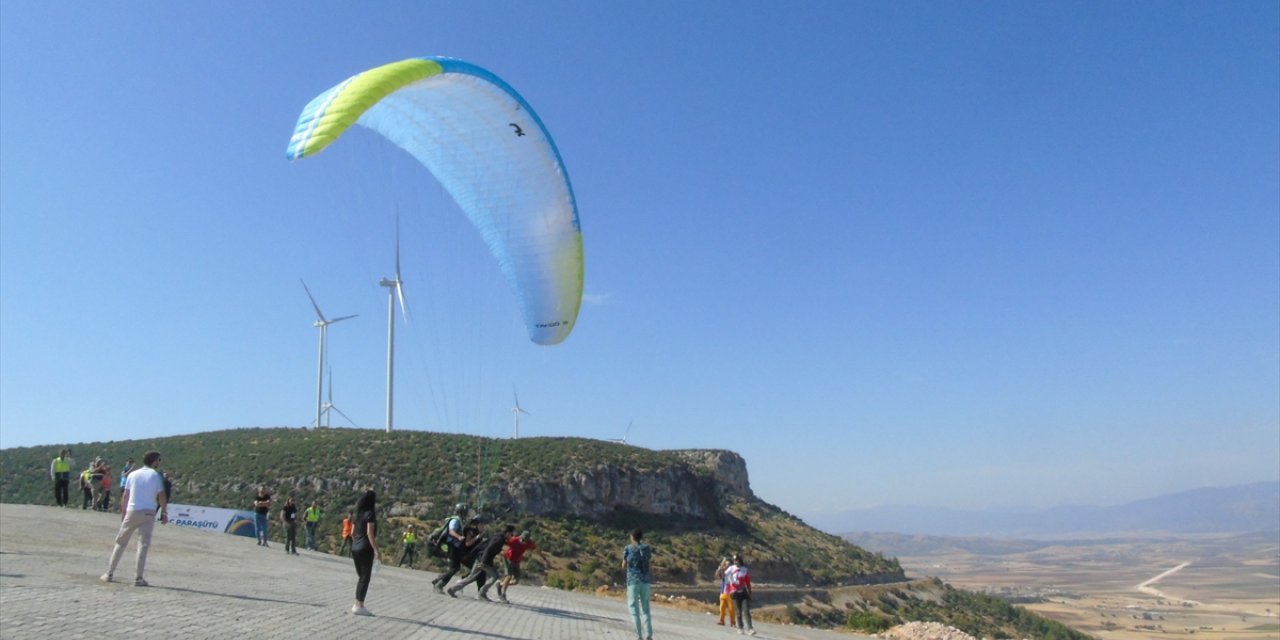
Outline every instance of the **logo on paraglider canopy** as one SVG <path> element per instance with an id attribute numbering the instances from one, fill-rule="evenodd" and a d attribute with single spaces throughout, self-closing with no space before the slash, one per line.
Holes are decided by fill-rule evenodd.
<path id="1" fill-rule="evenodd" d="M 521 137 L 526 135 L 518 124 L 514 123 L 509 123 L 509 125 L 515 129 L 515 133 L 517 137 Z"/>

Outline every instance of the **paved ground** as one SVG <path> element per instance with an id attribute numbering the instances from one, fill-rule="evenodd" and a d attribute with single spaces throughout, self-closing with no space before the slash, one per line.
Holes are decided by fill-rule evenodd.
<path id="1" fill-rule="evenodd" d="M 384 566 L 374 575 L 366 603 L 376 616 L 369 618 L 350 615 L 356 579 L 351 559 L 313 552 L 289 557 L 278 544 L 262 549 L 250 538 L 157 524 L 147 566 L 148 589 L 132 587 L 134 550 L 132 543 L 117 570 L 115 584 L 100 583 L 119 521 L 118 515 L 54 507 L 4 504 L 0 506 L 0 638 L 52 640 L 121 638 L 143 632 L 150 636 L 188 639 L 249 637 L 267 639 L 359 637 L 426 640 L 471 638 L 569 640 L 627 639 L 634 637 L 625 604 L 619 599 L 526 586 L 511 588 L 511 606 L 478 601 L 471 586 L 457 600 L 433 593 L 429 584 L 435 573 Z M 711 615 L 653 606 L 654 638 L 693 640 L 736 637 L 727 627 L 716 626 Z M 756 625 L 759 637 L 800 640 L 849 640 L 853 635 L 762 623 Z"/>

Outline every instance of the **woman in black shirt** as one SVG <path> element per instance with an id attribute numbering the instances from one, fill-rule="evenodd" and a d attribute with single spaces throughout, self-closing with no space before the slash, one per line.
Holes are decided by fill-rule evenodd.
<path id="1" fill-rule="evenodd" d="M 351 552 L 358 577 L 356 592 L 356 601 L 351 610 L 354 615 L 371 616 L 371 612 L 365 608 L 364 603 L 372 573 L 373 565 L 377 556 L 376 539 L 377 524 L 376 519 L 376 493 L 370 488 L 356 503 Z"/>

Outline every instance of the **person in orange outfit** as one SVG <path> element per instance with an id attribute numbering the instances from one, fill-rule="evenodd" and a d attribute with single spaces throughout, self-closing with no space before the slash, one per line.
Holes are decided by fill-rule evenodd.
<path id="1" fill-rule="evenodd" d="M 736 609 L 729 592 L 729 585 L 725 572 L 731 565 L 729 558 L 724 558 L 716 572 L 716 578 L 721 581 L 719 600 L 719 620 L 717 624 L 721 626 L 725 625 L 725 618 L 727 613 L 730 627 L 736 627 Z"/>
<path id="2" fill-rule="evenodd" d="M 352 539 L 354 527 L 354 521 L 353 514 L 349 512 L 347 517 L 342 520 L 342 544 L 337 555 L 347 555 L 351 552 Z"/>

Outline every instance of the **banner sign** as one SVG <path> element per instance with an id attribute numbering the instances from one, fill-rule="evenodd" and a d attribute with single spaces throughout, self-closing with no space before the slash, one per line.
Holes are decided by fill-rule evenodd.
<path id="1" fill-rule="evenodd" d="M 178 526 L 195 528 L 210 531 L 216 531 L 249 537 L 256 537 L 255 513 L 251 511 L 177 504 L 170 504 L 168 507 L 169 523 Z"/>

